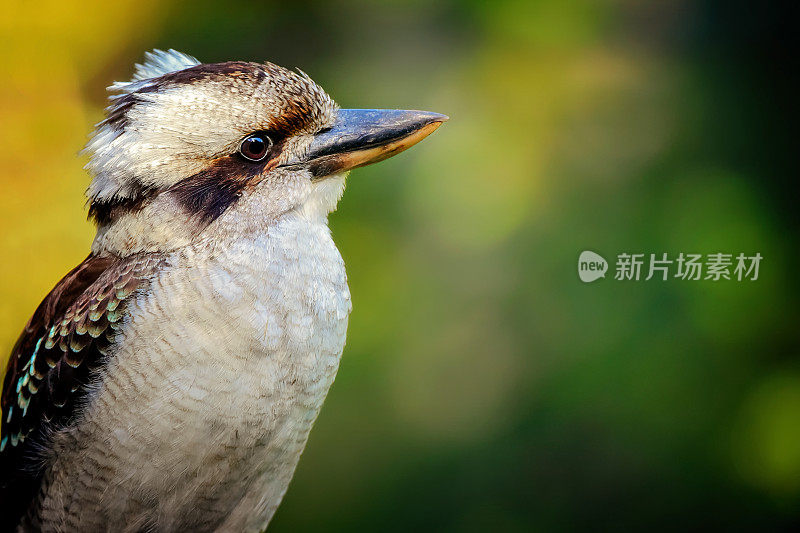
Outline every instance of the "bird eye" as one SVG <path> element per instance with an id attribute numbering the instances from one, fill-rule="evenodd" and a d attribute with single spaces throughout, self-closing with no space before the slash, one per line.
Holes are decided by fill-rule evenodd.
<path id="1" fill-rule="evenodd" d="M 245 159 L 256 162 L 262 161 L 266 156 L 272 144 L 271 138 L 263 134 L 254 134 L 243 139 L 238 150 Z"/>

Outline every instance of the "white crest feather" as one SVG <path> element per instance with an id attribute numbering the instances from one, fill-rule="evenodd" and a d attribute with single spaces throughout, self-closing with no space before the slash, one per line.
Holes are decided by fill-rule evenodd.
<path id="1" fill-rule="evenodd" d="M 173 49 L 166 51 L 155 49 L 150 52 L 145 52 L 145 60 L 143 64 L 138 63 L 134 65 L 134 73 L 131 80 L 126 82 L 115 82 L 108 87 L 108 91 L 124 93 L 132 92 L 150 84 L 150 80 L 166 74 L 179 71 L 200 64 L 200 61 L 193 57 Z M 119 96 L 110 96 L 112 101 Z"/>
<path id="2" fill-rule="evenodd" d="M 173 49 L 166 51 L 155 49 L 150 52 L 145 52 L 145 60 L 143 64 L 135 63 L 135 70 L 131 81 L 135 82 L 163 75 L 201 64 L 196 58 Z"/>

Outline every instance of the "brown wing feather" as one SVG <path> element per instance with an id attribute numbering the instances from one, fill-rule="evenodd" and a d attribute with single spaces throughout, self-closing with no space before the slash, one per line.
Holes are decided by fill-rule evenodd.
<path id="1" fill-rule="evenodd" d="M 109 350 L 122 323 L 126 302 L 152 275 L 164 262 L 163 256 L 155 254 L 140 254 L 126 258 L 91 255 L 62 279 L 41 303 L 24 329 L 12 352 L 7 367 L 0 404 L 2 408 L 2 428 L 0 432 L 0 501 L 13 501 L 21 514 L 28 507 L 40 482 L 40 473 L 32 471 L 35 443 L 43 443 L 48 430 L 68 425 L 78 413 L 79 400 L 84 396 L 90 372 L 106 363 Z M 9 524 L 3 515 L 0 530 Z"/>

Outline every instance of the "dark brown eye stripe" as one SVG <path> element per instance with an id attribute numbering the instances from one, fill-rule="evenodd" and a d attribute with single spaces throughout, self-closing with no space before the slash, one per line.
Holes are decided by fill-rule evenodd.
<path id="1" fill-rule="evenodd" d="M 174 194 L 180 205 L 190 214 L 196 217 L 203 223 L 210 223 L 221 215 L 240 198 L 244 190 L 254 182 L 258 180 L 258 176 L 275 167 L 277 163 L 277 156 L 257 164 L 248 164 L 238 157 L 234 156 L 227 156 L 214 161 L 210 167 L 194 175 L 182 180 L 168 190 Z"/>
<path id="2" fill-rule="evenodd" d="M 88 214 L 89 218 L 94 220 L 97 224 L 102 225 L 107 223 L 125 213 L 140 210 L 151 200 L 158 194 L 158 190 L 152 187 L 143 186 L 133 191 L 129 197 L 117 197 L 107 200 L 95 200 L 90 204 Z"/>

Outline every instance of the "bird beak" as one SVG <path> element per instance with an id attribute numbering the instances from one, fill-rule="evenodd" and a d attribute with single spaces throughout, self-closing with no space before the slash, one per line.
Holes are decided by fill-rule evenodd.
<path id="1" fill-rule="evenodd" d="M 315 135 L 303 160 L 294 162 L 306 165 L 314 177 L 318 178 L 381 161 L 401 152 L 417 143 L 430 134 L 449 118 L 445 115 L 432 112 L 401 110 L 357 109 L 340 109 L 337 113 L 336 121 L 331 128 L 321 131 Z"/>

